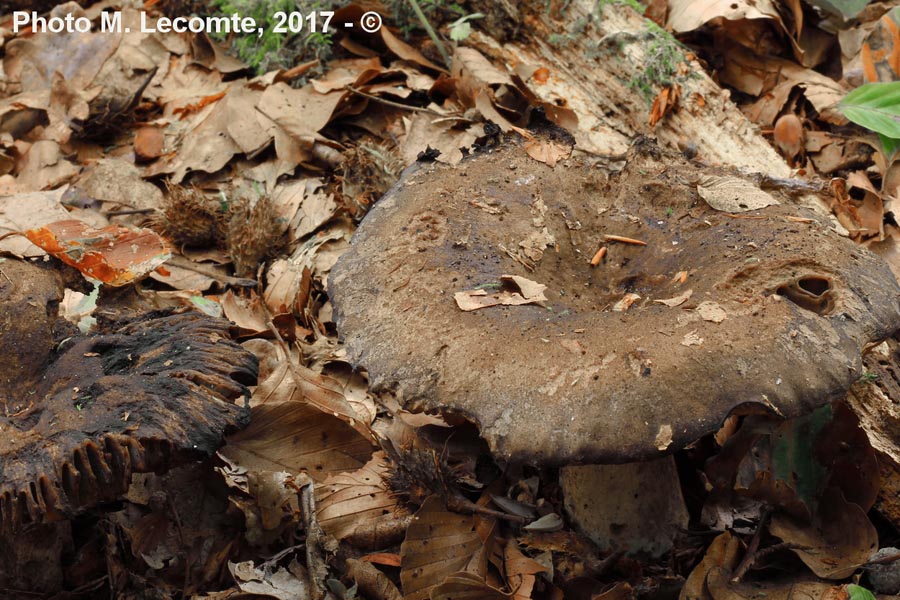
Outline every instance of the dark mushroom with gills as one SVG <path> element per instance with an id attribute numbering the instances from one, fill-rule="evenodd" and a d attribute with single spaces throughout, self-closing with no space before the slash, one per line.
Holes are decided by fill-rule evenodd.
<path id="1" fill-rule="evenodd" d="M 650 490 L 675 477 L 668 455 L 716 429 L 737 408 L 752 406 L 790 419 L 842 396 L 861 373 L 863 348 L 900 328 L 900 289 L 886 264 L 877 256 L 837 234 L 823 216 L 773 192 L 770 204 L 738 215 L 714 210 L 699 196 L 696 183 L 710 176 L 741 180 L 733 169 L 701 168 L 646 141 L 634 145 L 623 170 L 610 176 L 574 157 L 550 167 L 529 157 L 518 142 L 509 142 L 454 165 L 415 164 L 371 211 L 331 273 L 329 286 L 338 328 L 354 364 L 367 370 L 373 389 L 393 392 L 407 410 L 454 413 L 475 422 L 498 460 L 557 466 L 612 465 L 661 460 L 663 465 L 639 467 L 653 480 Z M 545 287 L 538 302 L 502 301 L 526 296 L 522 289 L 504 289 L 514 275 Z M 499 300 L 476 310 L 461 310 L 458 293 L 480 302 Z M 614 467 L 586 467 L 608 484 Z M 608 250 L 598 261 L 595 254 L 602 245 Z"/>
<path id="2" fill-rule="evenodd" d="M 250 394 L 246 386 L 255 383 L 258 368 L 255 356 L 229 340 L 229 322 L 193 312 L 156 312 L 107 325 L 97 334 L 81 335 L 56 314 L 63 295 L 62 279 L 54 269 L 8 258 L 0 266 L 0 350 L 5 358 L 0 365 L 0 538 L 17 544 L 4 543 L 4 559 L 15 546 L 19 553 L 30 531 L 52 531 L 52 524 L 74 517 L 85 510 L 120 498 L 128 489 L 133 473 L 162 472 L 174 466 L 212 455 L 221 445 L 225 434 L 247 425 L 250 411 L 239 399 Z M 48 591 L 53 582 L 20 579 L 42 575 L 16 572 L 16 565 L 3 560 L 8 567 L 0 570 L 0 586 Z"/>

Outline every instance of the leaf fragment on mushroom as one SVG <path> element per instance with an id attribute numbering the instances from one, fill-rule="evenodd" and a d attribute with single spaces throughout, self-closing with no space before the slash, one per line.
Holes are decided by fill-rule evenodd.
<path id="1" fill-rule="evenodd" d="M 705 301 L 698 305 L 695 311 L 703 320 L 716 323 L 720 323 L 726 319 L 727 313 L 717 302 Z"/>
<path id="2" fill-rule="evenodd" d="M 701 346 L 704 340 L 696 331 L 692 331 L 686 334 L 685 334 L 680 344 L 687 347 L 694 346 Z"/>
<path id="3" fill-rule="evenodd" d="M 735 176 L 720 176 L 708 175 L 700 178 L 697 187 L 698 194 L 715 210 L 734 213 L 755 210 L 771 205 L 780 204 L 778 200 L 749 181 Z"/>
<path id="4" fill-rule="evenodd" d="M 461 291 L 454 294 L 454 298 L 459 308 L 464 311 L 471 311 L 498 305 L 513 306 L 543 302 L 547 300 L 543 293 L 547 286 L 520 276 L 508 275 L 503 275 L 500 280 L 506 285 L 499 291 L 489 295 L 484 289 L 477 289 Z"/>
<path id="5" fill-rule="evenodd" d="M 673 431 L 670 424 L 665 424 L 660 427 L 655 438 L 657 450 L 664 451 L 672 444 L 673 438 Z"/>
<path id="6" fill-rule="evenodd" d="M 524 148 L 527 154 L 534 159 L 546 163 L 549 167 L 554 167 L 558 161 L 568 158 L 572 151 L 572 147 L 552 140 L 538 139 L 528 141 L 524 144 Z"/>
<path id="7" fill-rule="evenodd" d="M 640 295 L 633 293 L 627 293 L 618 301 L 613 305 L 612 310 L 616 312 L 624 312 L 628 310 L 636 301 L 641 299 Z"/>
<path id="8" fill-rule="evenodd" d="M 669 307 L 675 307 L 679 306 L 688 300 L 691 296 L 693 292 L 691 288 L 681 294 L 671 298 L 659 300 L 661 299 L 654 300 L 655 303 L 663 304 Z"/>
<path id="9" fill-rule="evenodd" d="M 528 236 L 518 243 L 521 248 L 520 253 L 529 259 L 536 262 L 541 260 L 545 250 L 548 246 L 552 246 L 556 244 L 556 240 L 548 231 L 545 226 L 541 231 L 528 233 Z"/>

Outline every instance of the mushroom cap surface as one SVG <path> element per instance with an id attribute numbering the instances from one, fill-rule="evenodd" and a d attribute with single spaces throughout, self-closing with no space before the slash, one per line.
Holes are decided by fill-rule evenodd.
<path id="1" fill-rule="evenodd" d="M 126 492 L 134 472 L 162 472 L 178 464 L 213 454 L 222 443 L 224 434 L 247 425 L 250 410 L 233 401 L 250 393 L 245 386 L 255 383 L 258 366 L 254 356 L 228 339 L 230 322 L 193 312 L 159 311 L 109 325 L 103 333 L 65 339 L 50 356 L 38 356 L 33 370 L 38 376 L 0 384 L 5 411 L 0 420 L 0 533 L 10 533 L 27 524 L 69 518 L 84 509 L 118 499 Z M 25 273 L 31 278 L 53 277 L 35 266 L 20 262 L 38 273 Z M 29 284 L 29 290 L 45 288 Z M 55 307 L 43 307 L 55 315 Z M 47 325 L 39 323 L 42 335 Z"/>
<path id="2" fill-rule="evenodd" d="M 415 164 L 369 213 L 332 271 L 328 285 L 337 325 L 353 365 L 367 369 L 373 391 L 392 390 L 406 409 L 460 414 L 475 422 L 498 457 L 543 464 L 614 463 L 647 459 L 678 449 L 719 427 L 733 409 L 750 404 L 790 418 L 842 395 L 861 374 L 862 349 L 900 328 L 900 288 L 883 260 L 833 231 L 827 220 L 783 197 L 781 203 L 735 215 L 714 210 L 698 195 L 697 186 L 709 176 L 743 179 L 734 170 L 702 168 L 650 145 L 636 145 L 621 172 L 609 176 L 573 158 L 550 167 L 527 156 L 520 142 L 508 142 L 453 166 Z M 520 276 L 546 286 L 546 302 L 462 311 L 453 298 L 460 290 L 495 290 L 504 275 Z M 602 243 L 608 252 L 597 267 L 589 263 Z M 640 240 L 644 246 L 609 240 L 607 234 Z"/>

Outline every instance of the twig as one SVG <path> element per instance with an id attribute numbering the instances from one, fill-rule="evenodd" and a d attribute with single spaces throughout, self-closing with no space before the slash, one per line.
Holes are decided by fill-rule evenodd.
<path id="1" fill-rule="evenodd" d="M 498 244 L 498 248 L 507 254 L 511 258 L 525 267 L 529 272 L 533 272 L 535 269 L 535 265 L 530 263 L 508 249 L 502 244 Z"/>
<path id="2" fill-rule="evenodd" d="M 474 503 L 458 494 L 455 490 L 448 490 L 446 497 L 446 503 L 448 510 L 465 514 L 478 514 L 520 524 L 526 523 L 526 518 L 487 508 Z"/>
<path id="3" fill-rule="evenodd" d="M 452 68 L 452 61 L 446 49 L 429 22 L 426 16 L 419 5 L 417 0 L 408 0 L 409 3 L 423 27 L 436 46 L 442 57 L 448 69 Z"/>
<path id="4" fill-rule="evenodd" d="M 321 542 L 324 538 L 324 533 L 317 522 L 314 494 L 314 484 L 306 475 L 300 474 L 301 481 L 299 493 L 303 520 L 306 533 L 306 558 L 312 600 L 323 600 L 326 596 L 326 582 L 328 571 L 321 549 Z"/>
<path id="5" fill-rule="evenodd" d="M 594 267 L 598 266 L 607 253 L 608 250 L 606 246 L 602 246 L 595 254 L 590 261 L 590 265 Z"/>
<path id="6" fill-rule="evenodd" d="M 274 555 L 269 558 L 259 565 L 259 568 L 265 568 L 276 565 L 275 564 L 290 553 L 305 547 L 305 544 L 291 546 L 280 551 Z"/>
<path id="7" fill-rule="evenodd" d="M 347 85 L 346 89 L 352 93 L 391 107 L 417 112 L 422 112 L 438 116 L 445 117 L 447 115 L 426 107 L 419 107 L 407 105 L 402 103 L 396 102 L 365 92 L 353 87 L 352 85 Z"/>
<path id="8" fill-rule="evenodd" d="M 813 181 L 789 178 L 779 178 L 773 177 L 763 174 L 755 174 L 754 178 L 761 189 L 772 189 L 782 191 L 790 195 L 795 196 L 810 193 L 826 193 L 830 183 L 819 180 L 811 180 Z"/>
<path id="9" fill-rule="evenodd" d="M 177 532 L 183 549 L 187 547 L 187 538 L 184 531 L 180 517 L 174 502 L 170 494 L 166 494 L 166 499 L 169 509 L 174 520 Z M 182 591 L 182 597 L 187 598 L 190 585 L 192 562 L 185 551 L 181 550 L 179 553 L 184 561 L 184 579 Z"/>
<path id="10" fill-rule="evenodd" d="M 757 528 L 741 562 L 736 567 L 731 580 L 734 583 L 738 583 L 746 572 L 756 561 L 758 557 L 760 544 L 763 531 L 767 525 L 772 513 L 771 507 L 763 507 L 760 516 Z"/>
<path id="11" fill-rule="evenodd" d="M 208 269 L 184 257 L 174 255 L 165 263 L 177 267 L 196 272 L 229 285 L 237 287 L 252 288 L 258 286 L 258 281 L 251 279 L 233 277 L 216 273 L 214 270 Z"/>
<path id="12" fill-rule="evenodd" d="M 114 216 L 119 216 L 137 214 L 141 214 L 152 213 L 157 209 L 151 208 L 146 208 L 144 209 L 132 209 L 112 211 L 106 212 L 105 215 L 109 217 Z"/>
<path id="13" fill-rule="evenodd" d="M 303 75 L 319 64 L 318 58 L 296 66 L 283 72 L 275 77 L 275 82 L 288 82 Z"/>
<path id="14" fill-rule="evenodd" d="M 646 246 L 647 244 L 646 242 L 636 239 L 622 236 L 614 235 L 604 235 L 605 240 L 608 241 L 618 242 L 622 243 L 635 245 Z"/>
<path id="15" fill-rule="evenodd" d="M 896 561 L 900 560 L 900 552 L 875 559 L 869 561 L 863 564 L 861 568 L 867 568 L 872 566 L 888 564 L 892 563 Z"/>

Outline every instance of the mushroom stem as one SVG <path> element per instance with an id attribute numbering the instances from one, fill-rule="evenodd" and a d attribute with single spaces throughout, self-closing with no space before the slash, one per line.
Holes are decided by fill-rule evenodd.
<path id="1" fill-rule="evenodd" d="M 560 471 L 560 484 L 563 494 L 565 510 L 574 525 L 602 550 L 616 551 L 621 550 L 628 554 L 644 554 L 658 557 L 669 551 L 680 529 L 688 526 L 689 516 L 681 491 L 681 485 L 673 456 L 669 455 L 652 461 L 607 465 L 600 464 L 562 467 Z"/>

